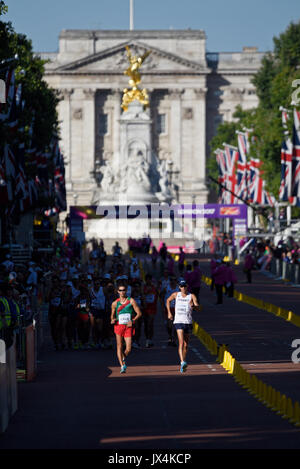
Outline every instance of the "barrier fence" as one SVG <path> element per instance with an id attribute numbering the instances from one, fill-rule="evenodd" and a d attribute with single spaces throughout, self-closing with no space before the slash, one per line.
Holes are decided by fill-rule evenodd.
<path id="1" fill-rule="evenodd" d="M 270 263 L 270 272 L 277 277 L 285 281 L 290 282 L 297 285 L 300 285 L 300 264 L 289 263 L 273 257 Z"/>
<path id="2" fill-rule="evenodd" d="M 7 427 L 10 419 L 17 409 L 17 387 L 16 364 L 16 341 L 14 337 L 13 343 L 7 350 L 4 341 L 0 338 L 1 348 L 0 377 L 0 433 L 3 433 Z"/>
<path id="3" fill-rule="evenodd" d="M 16 411 L 18 406 L 17 385 L 17 381 L 31 381 L 35 378 L 37 369 L 37 329 L 34 324 L 24 325 L 21 320 L 19 327 L 14 330 L 12 345 L 8 347 L 4 340 L 0 339 L 0 434 L 5 431 L 9 423 L 10 419 Z"/>
<path id="4" fill-rule="evenodd" d="M 210 353 L 216 357 L 216 361 L 230 374 L 232 375 L 237 383 L 251 395 L 271 410 L 297 427 L 300 427 L 300 405 L 298 401 L 294 401 L 271 386 L 262 381 L 254 374 L 247 371 L 231 354 L 225 345 L 218 345 L 216 341 L 202 328 L 194 320 L 193 325 L 193 333 L 202 343 Z"/>

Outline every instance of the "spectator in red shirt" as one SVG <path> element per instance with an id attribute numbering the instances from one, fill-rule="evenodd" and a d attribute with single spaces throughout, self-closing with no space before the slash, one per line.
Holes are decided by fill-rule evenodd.
<path id="1" fill-rule="evenodd" d="M 234 284 L 237 283 L 237 278 L 234 271 L 229 262 L 228 261 L 225 265 L 226 269 L 226 274 L 225 272 L 226 278 L 226 282 L 225 286 L 226 290 L 226 293 L 229 298 L 232 298 L 234 293 Z"/>
<path id="2" fill-rule="evenodd" d="M 199 302 L 199 296 L 201 284 L 202 275 L 202 271 L 200 269 L 198 260 L 194 260 L 193 263 L 193 271 L 192 271 L 190 283 L 191 293 L 195 294 L 196 297 Z"/>
<path id="3" fill-rule="evenodd" d="M 244 273 L 246 274 L 248 283 L 252 283 L 252 270 L 254 266 L 255 263 L 252 254 L 248 251 L 250 250 L 247 250 L 244 262 Z"/>
<path id="4" fill-rule="evenodd" d="M 218 264 L 214 272 L 214 276 L 216 292 L 217 296 L 217 303 L 215 304 L 222 304 L 223 302 L 223 286 L 225 285 L 226 281 L 226 268 L 224 263 L 223 263 L 219 258 L 217 262 Z"/>

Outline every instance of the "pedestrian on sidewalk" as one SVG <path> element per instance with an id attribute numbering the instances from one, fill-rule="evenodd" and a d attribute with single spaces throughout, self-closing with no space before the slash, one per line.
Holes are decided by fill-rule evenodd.
<path id="1" fill-rule="evenodd" d="M 213 291 L 214 289 L 215 284 L 214 277 L 214 272 L 217 266 L 217 257 L 215 256 L 211 259 L 210 264 L 211 281 L 210 290 Z"/>
<path id="2" fill-rule="evenodd" d="M 119 298 L 114 301 L 111 306 L 111 324 L 114 324 L 114 331 L 116 336 L 117 348 L 117 355 L 121 368 L 120 373 L 125 373 L 127 368 L 126 360 L 131 351 L 132 345 L 132 339 L 135 333 L 134 326 L 137 319 L 141 317 L 141 311 L 134 299 L 126 296 L 126 284 L 121 282 L 120 281 L 118 289 Z M 125 342 L 125 351 L 123 351 L 123 338 Z"/>
<path id="3" fill-rule="evenodd" d="M 158 292 L 152 280 L 152 274 L 147 274 L 145 278 L 145 284 L 143 288 L 144 309 L 143 314 L 143 318 L 145 327 L 146 345 L 147 348 L 151 347 L 155 344 L 153 343 L 154 327 L 154 320 L 157 313 Z"/>
<path id="4" fill-rule="evenodd" d="M 202 273 L 201 269 L 200 269 L 198 260 L 194 260 L 192 266 L 193 264 L 193 269 L 192 271 L 190 285 L 191 291 L 196 297 L 199 302 L 200 287 L 201 288 Z"/>
<path id="5" fill-rule="evenodd" d="M 249 250 L 247 250 L 244 262 L 244 273 L 246 274 L 247 280 L 248 283 L 252 283 L 252 271 L 255 264 L 254 258 L 253 257 Z"/>
<path id="6" fill-rule="evenodd" d="M 230 298 L 232 298 L 234 295 L 234 286 L 237 282 L 237 278 L 233 269 L 230 263 L 231 262 L 226 262 L 225 264 L 226 270 L 226 274 L 225 272 L 226 278 L 225 288 L 226 290 L 226 295 Z"/>
<path id="7" fill-rule="evenodd" d="M 184 279 L 186 282 L 188 286 L 188 291 L 191 292 L 192 286 L 192 276 L 193 278 L 192 271 L 192 266 L 191 264 L 187 264 L 186 269 L 186 271 L 184 275 Z"/>
<path id="8" fill-rule="evenodd" d="M 179 251 L 178 266 L 178 271 L 180 276 L 182 276 L 184 271 L 184 269 L 185 253 L 182 246 L 179 247 L 180 253 Z"/>
<path id="9" fill-rule="evenodd" d="M 186 360 L 190 334 L 192 331 L 192 325 L 193 321 L 192 316 L 193 309 L 201 310 L 196 297 L 193 293 L 188 293 L 188 285 L 183 279 L 179 283 L 179 287 L 180 291 L 172 293 L 166 301 L 166 305 L 168 313 L 168 319 L 172 320 L 177 333 L 178 343 L 178 352 L 180 360 L 180 372 L 182 373 L 186 371 L 188 365 Z M 173 317 L 171 309 L 171 304 L 174 299 L 175 301 L 175 313 Z"/>
<path id="10" fill-rule="evenodd" d="M 221 259 L 217 259 L 217 266 L 214 272 L 215 287 L 216 291 L 217 299 L 216 305 L 224 303 L 223 302 L 223 288 L 226 282 L 226 270 L 225 263 L 222 262 Z"/>

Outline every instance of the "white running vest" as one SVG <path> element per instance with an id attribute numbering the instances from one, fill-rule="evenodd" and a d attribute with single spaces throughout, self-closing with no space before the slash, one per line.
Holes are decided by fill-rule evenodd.
<path id="1" fill-rule="evenodd" d="M 186 297 L 182 296 L 181 292 L 180 291 L 177 295 L 176 299 L 175 308 L 175 315 L 173 323 L 175 324 L 178 323 L 188 324 L 192 324 L 192 308 L 190 305 L 190 303 L 192 299 L 192 295 L 190 294 L 186 295 Z"/>
<path id="2" fill-rule="evenodd" d="M 102 286 L 100 287 L 97 293 L 94 289 L 95 288 L 91 288 L 91 306 L 98 309 L 105 309 L 105 297 Z"/>

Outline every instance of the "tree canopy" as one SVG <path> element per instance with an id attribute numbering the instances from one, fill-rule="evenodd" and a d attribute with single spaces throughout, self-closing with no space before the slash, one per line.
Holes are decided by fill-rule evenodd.
<path id="1" fill-rule="evenodd" d="M 281 118 L 280 106 L 292 110 L 292 95 L 296 91 L 292 84 L 296 79 L 300 79 L 300 21 L 296 23 L 290 23 L 285 32 L 273 38 L 274 50 L 263 57 L 261 67 L 252 79 L 252 83 L 255 87 L 259 102 L 257 108 L 249 110 L 244 110 L 238 105 L 234 114 L 234 122 L 225 122 L 219 125 L 216 136 L 210 142 L 211 153 L 208 162 L 208 174 L 216 178 L 218 172 L 214 152 L 223 142 L 237 146 L 236 130 L 243 130 L 243 128 L 251 128 L 256 141 L 251 146 L 251 156 L 261 159 L 263 163 L 264 178 L 266 181 L 268 190 L 277 198 L 280 183 L 281 147 L 284 136 Z M 290 133 L 292 125 L 292 119 L 290 119 Z"/>

